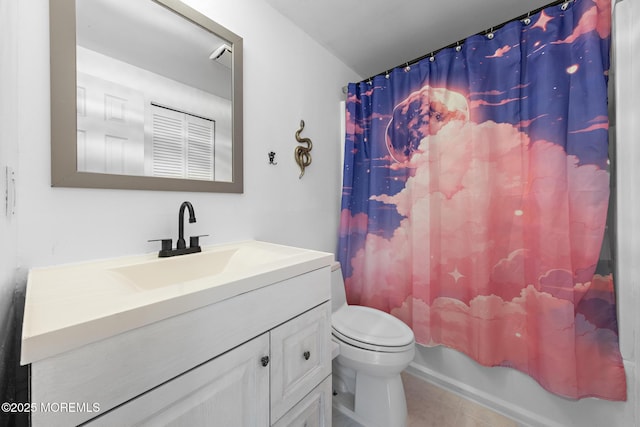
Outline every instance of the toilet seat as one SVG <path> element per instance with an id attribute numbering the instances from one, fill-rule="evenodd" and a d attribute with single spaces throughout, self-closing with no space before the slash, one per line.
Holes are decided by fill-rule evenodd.
<path id="1" fill-rule="evenodd" d="M 333 329 L 332 332 L 333 338 L 340 343 L 342 343 L 350 346 L 369 351 L 379 353 L 400 353 L 410 350 L 415 347 L 413 342 L 403 346 L 381 346 L 363 342 L 351 338 L 343 335 Z"/>
<path id="2" fill-rule="evenodd" d="M 332 331 L 335 338 L 345 343 L 364 349 L 381 352 L 402 352 L 414 347 L 414 335 L 412 330 L 403 322 L 387 313 L 367 307 L 359 306 L 345 306 L 332 314 Z"/>

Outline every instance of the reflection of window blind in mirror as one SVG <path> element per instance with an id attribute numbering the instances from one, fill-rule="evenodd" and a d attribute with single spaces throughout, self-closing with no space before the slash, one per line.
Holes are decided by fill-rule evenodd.
<path id="1" fill-rule="evenodd" d="M 211 180 L 215 179 L 214 171 L 215 121 L 172 109 L 152 104 L 152 145 L 153 153 L 152 160 L 153 175 L 165 177 Z"/>
<path id="2" fill-rule="evenodd" d="M 187 123 L 187 134 L 186 138 L 187 146 L 187 177 L 193 179 L 201 179 L 210 180 L 214 179 L 214 122 L 212 121 L 189 115 L 185 115 Z"/>

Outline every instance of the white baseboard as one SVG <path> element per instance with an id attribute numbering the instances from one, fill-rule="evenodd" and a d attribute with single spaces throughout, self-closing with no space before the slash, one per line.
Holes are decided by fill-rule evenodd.
<path id="1" fill-rule="evenodd" d="M 494 411 L 512 419 L 523 426 L 540 427 L 566 427 L 539 414 L 533 413 L 466 384 L 434 371 L 414 362 L 412 362 L 406 370 L 406 372 L 430 383 L 469 400 L 473 401 Z"/>

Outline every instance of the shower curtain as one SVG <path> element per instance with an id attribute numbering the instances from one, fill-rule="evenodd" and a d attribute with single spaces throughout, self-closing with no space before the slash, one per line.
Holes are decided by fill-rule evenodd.
<path id="1" fill-rule="evenodd" d="M 418 344 L 443 345 L 459 350 L 486 366 L 508 366 L 526 373 L 551 392 L 574 399 L 590 396 L 613 400 L 626 400 L 626 381 L 618 341 L 614 287 L 610 269 L 598 263 L 605 228 L 609 196 L 607 84 L 611 22 L 610 0 L 576 0 L 563 5 L 552 5 L 523 21 L 512 21 L 489 35 L 476 35 L 419 62 L 349 86 L 346 113 L 346 139 L 343 192 L 338 255 L 342 265 L 349 302 L 386 310 L 413 328 Z"/>

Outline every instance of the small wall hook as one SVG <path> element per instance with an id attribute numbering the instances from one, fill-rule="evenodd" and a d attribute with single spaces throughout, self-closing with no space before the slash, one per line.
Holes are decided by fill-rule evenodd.
<path id="1" fill-rule="evenodd" d="M 307 138 L 301 138 L 300 134 L 304 128 L 305 124 L 303 119 L 300 122 L 300 129 L 296 131 L 295 136 L 296 140 L 300 143 L 306 143 L 308 147 L 298 146 L 295 149 L 294 154 L 296 162 L 301 170 L 299 177 L 300 180 L 304 174 L 306 168 L 311 164 L 312 160 L 310 153 L 312 147 L 312 143 L 311 139 Z"/>
<path id="2" fill-rule="evenodd" d="M 268 154 L 269 162 L 270 165 L 277 165 L 277 162 L 274 161 L 276 153 L 274 151 L 270 151 Z"/>

